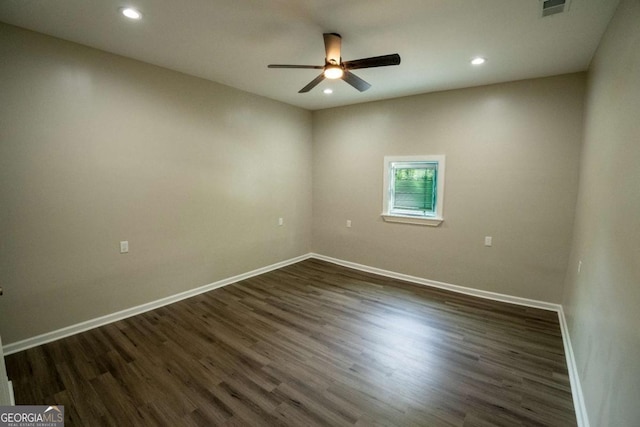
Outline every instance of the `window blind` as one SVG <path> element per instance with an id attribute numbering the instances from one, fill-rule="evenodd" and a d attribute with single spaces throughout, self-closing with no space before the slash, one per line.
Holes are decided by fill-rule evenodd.
<path id="1" fill-rule="evenodd" d="M 415 162 L 417 163 L 404 163 L 393 168 L 394 185 L 393 190 L 394 195 L 392 209 L 394 210 L 415 212 L 417 214 L 428 214 L 435 211 L 436 189 L 437 163 Z"/>

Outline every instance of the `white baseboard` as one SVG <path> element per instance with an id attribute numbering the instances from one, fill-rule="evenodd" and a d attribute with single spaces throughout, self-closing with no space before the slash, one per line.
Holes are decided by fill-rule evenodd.
<path id="1" fill-rule="evenodd" d="M 7 376 L 5 363 L 2 350 L 2 342 L 0 338 L 0 406 L 14 405 L 13 390 L 11 381 L 9 381 Z"/>
<path id="2" fill-rule="evenodd" d="M 15 406 L 15 398 L 12 381 L 8 381 L 9 395 L 10 400 L 10 404 L 11 406 Z"/>
<path id="3" fill-rule="evenodd" d="M 300 256 L 251 271 L 196 288 L 117 312 L 86 321 L 9 344 L 3 346 L 3 351 L 5 355 L 11 354 L 47 343 L 130 317 L 158 308 L 222 287 L 302 261 L 311 257 L 311 253 Z"/>
<path id="4" fill-rule="evenodd" d="M 430 280 L 338 259 L 314 253 L 309 253 L 206 285 L 187 291 L 114 313 L 16 342 L 3 346 L 4 355 L 8 355 L 82 332 L 155 309 L 194 296 L 308 259 L 313 258 L 354 269 L 421 285 L 433 287 L 491 300 L 553 311 L 558 313 L 577 420 L 579 427 L 590 427 L 588 420 L 585 404 L 564 313 L 561 305 L 542 301 L 508 295 Z"/>
<path id="5" fill-rule="evenodd" d="M 537 300 L 519 297 L 456 285 L 431 280 L 368 266 L 338 259 L 313 253 L 312 252 L 311 257 L 350 268 L 383 276 L 401 280 L 417 284 L 438 288 L 486 299 L 553 311 L 557 312 L 561 310 L 561 305 Z"/>
<path id="6" fill-rule="evenodd" d="M 578 371 L 571 343 L 568 327 L 562 306 L 558 312 L 559 320 L 563 341 L 566 359 L 574 404 L 578 427 L 590 427 L 589 421 L 581 385 L 579 378 Z"/>

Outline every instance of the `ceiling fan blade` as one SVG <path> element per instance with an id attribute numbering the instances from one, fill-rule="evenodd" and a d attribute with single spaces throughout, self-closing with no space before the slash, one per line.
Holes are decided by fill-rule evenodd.
<path id="1" fill-rule="evenodd" d="M 271 64 L 267 66 L 269 67 L 267 68 L 277 68 L 298 69 L 324 69 L 324 67 L 322 66 L 306 65 L 298 65 L 278 64 Z"/>
<path id="2" fill-rule="evenodd" d="M 324 73 L 322 73 L 299 91 L 299 93 L 304 93 L 308 92 L 316 86 L 325 79 Z"/>
<path id="3" fill-rule="evenodd" d="M 326 56 L 326 63 L 333 63 L 339 65 L 341 61 L 341 36 L 336 33 L 323 33 L 324 40 Z"/>
<path id="4" fill-rule="evenodd" d="M 392 54 L 374 57 L 360 59 L 349 61 L 344 62 L 343 65 L 348 69 L 357 69 L 378 67 L 395 65 L 399 65 L 401 61 L 399 54 L 395 53 L 397 54 Z"/>
<path id="5" fill-rule="evenodd" d="M 365 91 L 371 87 L 371 85 L 362 79 L 353 74 L 346 70 L 345 70 L 341 80 L 343 80 L 361 92 Z"/>

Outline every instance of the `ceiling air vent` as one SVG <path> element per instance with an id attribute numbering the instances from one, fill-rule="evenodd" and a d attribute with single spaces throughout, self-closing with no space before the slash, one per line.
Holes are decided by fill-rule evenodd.
<path id="1" fill-rule="evenodd" d="M 544 17 L 564 12 L 568 10 L 569 6 L 570 0 L 543 0 L 542 3 L 542 17 Z"/>

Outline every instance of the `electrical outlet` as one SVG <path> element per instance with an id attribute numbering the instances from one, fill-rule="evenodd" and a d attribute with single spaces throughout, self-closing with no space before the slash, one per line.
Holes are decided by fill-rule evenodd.
<path id="1" fill-rule="evenodd" d="M 121 254 L 128 253 L 129 251 L 129 242 L 127 241 L 120 241 L 120 252 Z"/>
<path id="2" fill-rule="evenodd" d="M 485 236 L 484 241 L 484 245 L 488 247 L 491 247 L 492 245 L 492 236 Z"/>
<path id="3" fill-rule="evenodd" d="M 285 225 L 284 224 L 284 220 L 281 216 L 278 221 L 278 225 L 281 226 Z"/>
<path id="4" fill-rule="evenodd" d="M 347 228 L 351 228 L 352 224 L 352 221 L 351 220 L 347 220 L 346 222 L 346 226 Z"/>

